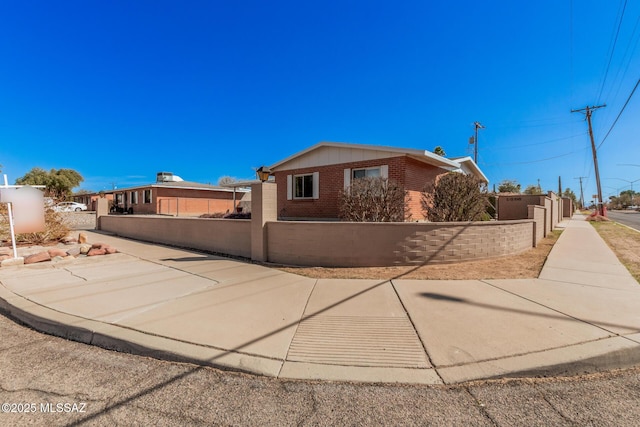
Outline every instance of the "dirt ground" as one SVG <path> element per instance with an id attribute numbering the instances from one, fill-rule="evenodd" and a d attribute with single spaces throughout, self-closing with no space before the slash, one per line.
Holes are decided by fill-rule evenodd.
<path id="1" fill-rule="evenodd" d="M 281 270 L 313 278 L 390 279 L 417 279 L 440 280 L 531 278 L 537 278 L 548 255 L 562 231 L 554 231 L 546 238 L 541 241 L 537 247 L 516 255 L 502 257 L 476 261 L 467 261 L 459 263 L 417 266 L 372 267 L 360 268 L 291 267 L 271 266 Z"/>
<path id="2" fill-rule="evenodd" d="M 632 230 L 624 226 L 614 222 L 591 222 L 600 235 L 614 252 L 618 258 L 627 268 L 636 280 L 640 281 L 640 233 Z"/>

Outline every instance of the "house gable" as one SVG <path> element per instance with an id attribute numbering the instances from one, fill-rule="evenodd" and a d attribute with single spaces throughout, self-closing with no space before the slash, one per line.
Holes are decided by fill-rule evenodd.
<path id="1" fill-rule="evenodd" d="M 277 171 L 308 168 L 360 162 L 408 156 L 425 163 L 450 170 L 460 168 L 457 163 L 424 150 L 406 149 L 391 147 L 375 146 L 327 142 L 322 142 L 270 166 L 271 171 Z"/>

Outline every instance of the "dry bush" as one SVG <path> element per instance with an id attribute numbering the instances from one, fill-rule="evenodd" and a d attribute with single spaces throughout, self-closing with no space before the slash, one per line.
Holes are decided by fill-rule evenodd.
<path id="1" fill-rule="evenodd" d="M 479 181 L 476 177 L 455 172 L 451 172 L 439 177 L 435 184 L 431 183 L 427 184 L 422 192 L 421 203 L 423 213 L 429 221 L 436 222 L 475 221 L 487 218 L 488 196 L 483 189 L 484 184 Z"/>
<path id="2" fill-rule="evenodd" d="M 225 215 L 225 213 L 221 212 L 213 212 L 215 213 L 203 214 L 198 217 L 200 218 L 223 218 Z"/>
<path id="3" fill-rule="evenodd" d="M 408 207 L 408 194 L 403 187 L 394 181 L 379 177 L 368 177 L 353 180 L 349 188 L 341 192 L 340 203 L 340 214 L 342 219 L 355 222 L 402 222 L 410 219 L 410 211 Z"/>
<path id="4" fill-rule="evenodd" d="M 55 212 L 51 209 L 45 209 L 45 230 L 41 232 L 16 234 L 16 243 L 21 244 L 42 244 L 59 241 L 68 235 L 70 230 L 59 213 Z M 3 241 L 11 241 L 8 213 L 6 204 L 0 204 L 0 239 Z"/>

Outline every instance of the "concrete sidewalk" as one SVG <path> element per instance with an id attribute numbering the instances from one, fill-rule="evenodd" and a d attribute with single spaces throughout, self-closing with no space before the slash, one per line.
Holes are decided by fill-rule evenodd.
<path id="1" fill-rule="evenodd" d="M 553 249 L 539 279 L 454 281 L 394 280 L 316 280 L 226 258 L 88 232 L 90 242 L 107 242 L 120 250 L 120 254 L 80 259 L 72 263 L 44 264 L 0 269 L 0 309 L 41 331 L 116 350 L 284 378 L 441 384 L 510 376 L 568 374 L 631 366 L 640 362 L 640 287 L 584 218 L 578 216 L 565 223 L 566 228 Z"/>

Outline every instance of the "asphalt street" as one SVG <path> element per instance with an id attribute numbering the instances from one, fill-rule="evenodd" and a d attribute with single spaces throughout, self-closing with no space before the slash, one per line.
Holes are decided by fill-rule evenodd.
<path id="1" fill-rule="evenodd" d="M 40 425 L 52 426 L 97 425 L 459 425 L 496 426 L 531 425 L 590 425 L 635 426 L 640 424 L 640 368 L 572 378 L 521 379 L 477 382 L 451 386 L 429 386 L 290 381 L 222 371 L 211 368 L 175 363 L 115 352 L 38 333 L 0 315 L 0 404 L 0 426 Z"/>
<path id="2" fill-rule="evenodd" d="M 615 221 L 640 231 L 640 212 L 632 211 L 608 211 L 607 214 L 609 217 Z"/>

